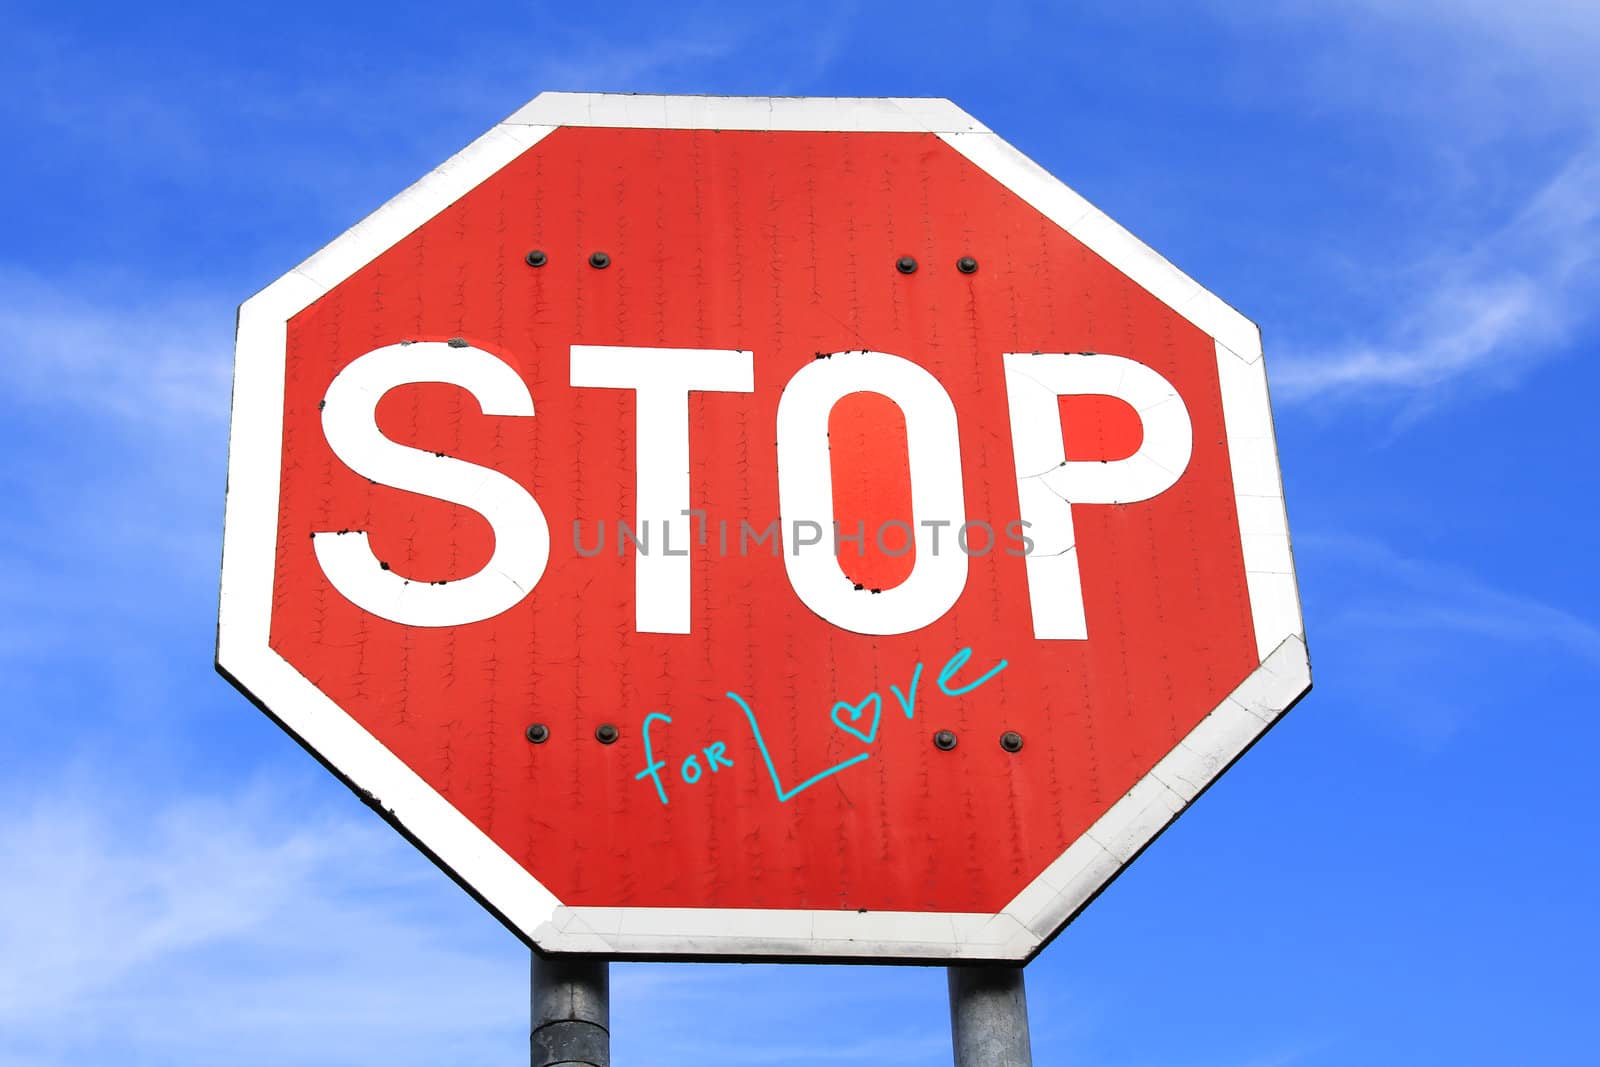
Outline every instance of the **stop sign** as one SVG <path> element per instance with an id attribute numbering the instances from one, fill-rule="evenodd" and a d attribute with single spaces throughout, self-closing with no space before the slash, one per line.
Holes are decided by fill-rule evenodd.
<path id="1" fill-rule="evenodd" d="M 789 957 L 925 961 L 1027 960 L 1310 686 L 1259 338 L 1251 324 L 948 101 L 709 98 L 544 94 L 240 308 L 218 650 L 218 668 L 508 924 L 541 950 L 635 957 Z"/>

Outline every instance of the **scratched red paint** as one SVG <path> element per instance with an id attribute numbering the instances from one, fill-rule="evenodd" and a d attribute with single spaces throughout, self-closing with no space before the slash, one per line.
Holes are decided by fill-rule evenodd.
<path id="1" fill-rule="evenodd" d="M 1066 458 L 1076 461 L 1124 459 L 1136 453 L 1143 441 L 1143 428 L 1136 411 L 1124 401 L 1109 396 L 1079 395 L 1058 398 L 1063 430 L 1063 441 Z"/>
<path id="2" fill-rule="evenodd" d="M 1257 665 L 1211 340 L 930 135 L 560 129 L 292 320 L 288 335 L 283 475 L 271 645 L 568 904 L 995 912 L 1065 849 Z M 1018 515 L 1001 353 L 1099 350 L 1150 364 L 1180 390 L 1194 425 L 1194 459 L 1175 487 L 1140 505 L 1075 507 L 1090 640 L 1041 642 L 1032 638 L 1022 560 L 997 551 L 972 559 L 964 597 L 939 622 L 903 637 L 869 638 L 839 630 L 805 609 L 772 556 L 717 558 L 715 520 L 764 526 L 777 516 L 774 416 L 781 386 L 816 353 L 850 348 L 893 352 L 927 367 L 950 393 L 959 416 L 968 516 L 1002 527 Z M 489 526 L 468 510 L 365 481 L 335 459 L 323 438 L 317 407 L 334 375 L 358 355 L 391 342 L 460 337 L 503 358 L 524 376 L 537 406 L 535 418 L 486 417 L 453 386 L 395 389 L 378 409 L 385 435 L 503 471 L 533 492 L 550 520 L 551 563 L 531 596 L 494 620 L 450 629 L 407 628 L 364 614 L 332 589 L 312 556 L 311 532 L 361 527 L 402 573 L 431 581 L 472 574 L 491 552 Z M 632 555 L 616 555 L 611 523 L 633 517 L 635 449 L 632 393 L 569 387 L 568 347 L 574 343 L 752 349 L 756 392 L 691 397 L 692 498 L 713 520 L 713 537 L 693 550 L 693 633 L 635 634 Z M 904 429 L 871 403 L 841 412 L 833 469 L 859 472 L 838 488 L 840 517 L 888 518 L 909 512 Z M 887 713 L 871 758 L 780 805 L 729 689 L 742 693 L 760 716 L 780 772 L 790 785 L 862 749 L 828 722 L 832 704 L 907 681 L 919 658 L 930 665 L 916 721 Z M 1103 410 L 1065 435 L 1072 458 L 1119 458 L 1139 446 L 1132 414 Z M 946 657 L 970 644 L 973 674 L 1004 657 L 1011 665 L 983 688 L 952 701 L 930 684 Z M 633 776 L 644 764 L 638 724 L 650 710 L 673 715 L 653 732 L 671 804 Z M 683 757 L 719 739 L 737 764 L 690 787 L 674 773 Z M 607 551 L 585 559 L 572 549 L 572 521 L 608 524 Z M 888 584 L 906 573 L 879 557 L 863 572 Z M 957 731 L 960 746 L 940 753 L 929 740 L 940 727 Z M 522 733 L 535 720 L 551 726 L 550 742 L 531 746 Z M 996 742 L 1005 729 L 1021 732 L 1027 747 L 1012 756 Z M 611 747 L 592 739 L 604 721 L 622 729 Z M 540 270 L 522 263 L 534 246 L 551 257 Z M 591 250 L 611 253 L 609 270 L 586 265 Z M 893 269 L 910 252 L 922 263 L 912 276 Z M 953 269 L 969 253 L 981 264 L 972 276 Z"/>
<path id="3" fill-rule="evenodd" d="M 914 523 L 904 417 L 896 404 L 880 394 L 861 392 L 847 395 L 834 406 L 829 419 L 830 463 L 833 485 L 834 519 L 839 525 L 836 553 L 841 569 L 849 579 L 869 590 L 895 588 L 909 576 L 917 558 L 909 527 Z M 859 544 L 844 539 L 857 534 L 862 535 Z"/>

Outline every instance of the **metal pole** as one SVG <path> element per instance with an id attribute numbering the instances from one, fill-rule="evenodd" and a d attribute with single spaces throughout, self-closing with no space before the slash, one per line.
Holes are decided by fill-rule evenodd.
<path id="1" fill-rule="evenodd" d="M 609 961 L 602 957 L 576 956 L 542 956 L 534 951 L 532 961 L 532 994 L 531 1067 L 609 1067 Z"/>
<path id="2" fill-rule="evenodd" d="M 1002 965 L 949 966 L 948 980 L 954 1061 L 955 1067 L 1031 1067 L 1032 1062 L 1023 973 L 1023 967 Z"/>

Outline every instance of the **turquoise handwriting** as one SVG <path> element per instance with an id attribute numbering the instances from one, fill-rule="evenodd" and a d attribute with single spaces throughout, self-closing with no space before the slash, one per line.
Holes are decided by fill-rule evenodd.
<path id="1" fill-rule="evenodd" d="M 774 788 L 778 803 L 784 803 L 816 784 L 870 757 L 871 752 L 863 751 L 821 770 L 794 787 L 784 787 L 753 708 L 740 694 L 730 691 L 724 694 L 742 710 Z M 835 728 L 869 746 L 877 740 L 882 720 L 883 698 L 876 690 L 857 702 L 837 701 L 831 709 L 828 719 Z M 977 689 L 1009 666 L 1004 658 L 976 679 L 964 684 L 954 684 L 954 678 L 966 665 L 972 654 L 971 647 L 960 649 L 946 661 L 937 676 L 938 689 L 948 697 L 958 697 Z M 733 767 L 734 761 L 726 755 L 726 742 L 719 740 L 686 757 L 679 766 L 678 778 L 692 786 L 705 777 L 706 768 L 714 775 L 723 767 Z M 646 767 L 635 775 L 635 781 L 649 778 L 662 805 L 670 803 L 661 772 L 669 764 L 655 757 L 650 729 L 653 722 L 672 723 L 670 716 L 655 711 L 646 715 L 642 728 Z M 907 720 L 914 720 L 918 691 L 925 665 L 917 662 L 906 691 L 891 683 L 889 690 Z M 705 768 L 701 766 L 700 756 L 704 756 Z"/>
<path id="2" fill-rule="evenodd" d="M 667 763 L 655 759 L 653 754 L 650 727 L 651 723 L 658 721 L 670 724 L 673 720 L 665 714 L 652 712 L 646 716 L 642 726 L 642 733 L 646 763 L 646 768 L 635 775 L 636 781 L 651 777 L 660 802 L 664 805 L 669 803 L 659 772 Z M 717 741 L 701 750 L 712 773 L 718 772 L 722 766 L 732 767 L 735 762 L 726 756 L 726 743 Z M 704 773 L 699 764 L 699 753 L 692 753 L 680 764 L 679 775 L 689 785 L 699 781 Z"/>

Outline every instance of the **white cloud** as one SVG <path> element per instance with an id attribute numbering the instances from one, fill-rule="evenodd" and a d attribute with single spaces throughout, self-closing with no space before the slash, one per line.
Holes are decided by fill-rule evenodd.
<path id="1" fill-rule="evenodd" d="M 1305 71 L 1324 108 L 1355 104 L 1384 118 L 1400 116 L 1424 120 L 1431 129 L 1418 128 L 1421 136 L 1500 136 L 1513 127 L 1543 126 L 1571 119 L 1589 127 L 1594 121 L 1587 94 L 1600 80 L 1593 56 L 1600 47 L 1600 8 L 1586 0 L 1548 0 L 1519 6 L 1492 0 L 1294 0 L 1265 14 L 1236 5 L 1225 10 L 1229 17 L 1312 31 L 1318 46 Z"/>
<path id="2" fill-rule="evenodd" d="M 212 426 L 227 420 L 234 308 L 223 299 L 195 295 L 156 297 L 110 279 L 47 282 L 28 273 L 0 270 L 0 378 L 10 395 L 9 403 L 111 416 L 181 432 L 193 425 Z"/>
<path id="3" fill-rule="evenodd" d="M 526 1055 L 528 956 L 523 946 L 376 818 L 328 814 L 327 789 L 294 782 L 232 792 L 164 798 L 147 783 L 118 788 L 97 775 L 82 773 L 49 781 L 8 782 L 0 799 L 0 1063 L 60 1067 L 102 1063 L 394 1065 L 515 1061 Z M 826 967 L 622 965 L 613 966 L 614 1047 L 620 1060 L 668 1064 L 942 1063 L 948 1056 L 942 971 Z"/>
<path id="4" fill-rule="evenodd" d="M 1300 45 L 1282 92 L 1298 113 L 1335 118 L 1365 144 L 1372 178 L 1405 185 L 1390 231 L 1361 245 L 1323 250 L 1358 265 L 1349 291 L 1329 297 L 1343 307 L 1344 335 L 1301 338 L 1276 348 L 1270 369 L 1276 394 L 1293 401 L 1353 400 L 1403 405 L 1413 414 L 1451 398 L 1464 387 L 1509 388 L 1580 335 L 1600 297 L 1594 269 L 1600 234 L 1600 119 L 1592 104 L 1600 85 L 1600 4 L 1573 2 L 1509 5 L 1491 0 L 1297 0 L 1262 13 L 1233 6 L 1221 12 L 1243 33 L 1256 34 L 1263 45 L 1290 40 Z M 1361 312 L 1363 286 L 1378 294 Z"/>
<path id="5" fill-rule="evenodd" d="M 1350 343 L 1319 350 L 1290 353 L 1272 364 L 1274 392 L 1288 399 L 1345 395 L 1416 395 L 1468 377 L 1489 382 L 1511 382 L 1550 353 L 1591 315 L 1598 290 L 1593 271 L 1600 258 L 1600 147 L 1600 143 L 1582 150 L 1535 193 L 1510 222 L 1469 248 L 1440 253 L 1405 272 L 1411 287 L 1397 293 L 1397 303 L 1410 309 Z"/>
<path id="6" fill-rule="evenodd" d="M 1311 555 L 1337 560 L 1345 578 L 1363 571 L 1377 580 L 1365 583 L 1349 583 L 1345 588 L 1354 590 L 1332 616 L 1336 621 L 1395 630 L 1436 634 L 1443 632 L 1478 636 L 1507 645 L 1536 646 L 1558 651 L 1600 668 L 1600 625 L 1564 609 L 1538 599 L 1500 589 L 1458 567 L 1404 556 L 1374 540 L 1351 537 L 1313 535 L 1297 538 L 1297 547 Z"/>
<path id="7" fill-rule="evenodd" d="M 1589 0 L 1541 0 L 1533 4 L 1511 5 L 1499 0 L 1356 0 L 1340 0 L 1340 6 L 1347 10 L 1364 8 L 1395 23 L 1408 24 L 1441 33 L 1492 39 L 1504 50 L 1518 50 L 1537 55 L 1546 62 L 1565 57 L 1591 68 L 1593 42 L 1600 41 L 1600 8 Z M 1304 6 L 1327 9 L 1327 0 L 1313 0 Z"/>
<path id="8" fill-rule="evenodd" d="M 110 1050 L 136 1051 L 141 1063 L 435 1063 L 443 1060 L 484 1061 L 523 1031 L 525 955 L 492 921 L 444 923 L 453 903 L 464 918 L 477 909 L 380 823 L 304 814 L 303 799 L 279 790 L 156 802 L 149 792 L 120 796 L 84 778 L 20 793 L 9 787 L 0 840 L 0 1055 L 61 1065 L 124 1059 Z"/>
<path id="9" fill-rule="evenodd" d="M 1563 687 L 1574 669 L 1600 672 L 1600 624 L 1558 604 L 1502 588 L 1461 567 L 1404 555 L 1371 538 L 1302 534 L 1295 542 L 1309 598 L 1322 601 L 1309 637 L 1320 676 L 1346 695 L 1343 703 L 1387 732 L 1428 751 L 1439 748 L 1472 722 L 1490 721 L 1526 706 L 1564 700 Z M 1514 679 L 1517 704 L 1507 706 L 1505 680 Z"/>
<path id="10" fill-rule="evenodd" d="M 112 284 L 49 285 L 30 275 L 0 270 L 0 419 L 7 423 L 14 447 L 0 481 L 8 501 L 0 519 L 0 660 L 15 687 L 20 676 L 47 677 L 91 647 L 97 650 L 87 670 L 112 670 L 126 688 L 171 677 L 177 669 L 160 648 L 179 626 L 202 630 L 212 610 L 222 502 L 231 352 L 232 307 L 199 295 L 139 301 Z"/>

